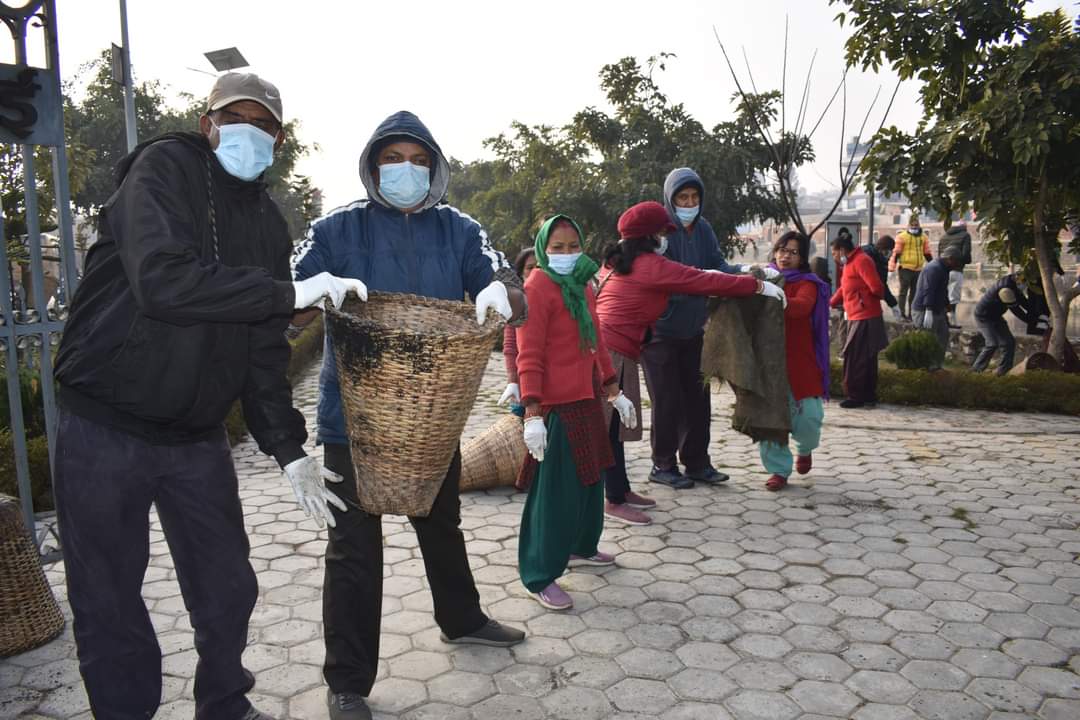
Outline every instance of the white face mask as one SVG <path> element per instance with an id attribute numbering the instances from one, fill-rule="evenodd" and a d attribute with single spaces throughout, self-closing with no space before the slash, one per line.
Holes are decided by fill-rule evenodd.
<path id="1" fill-rule="evenodd" d="M 576 253 L 552 254 L 548 255 L 548 265 L 551 270 L 561 275 L 567 275 L 571 274 L 578 260 L 582 255 L 581 251 Z"/>
<path id="2" fill-rule="evenodd" d="M 658 238 L 659 246 L 653 250 L 657 255 L 664 255 L 668 247 L 668 239 L 666 235 Z"/>

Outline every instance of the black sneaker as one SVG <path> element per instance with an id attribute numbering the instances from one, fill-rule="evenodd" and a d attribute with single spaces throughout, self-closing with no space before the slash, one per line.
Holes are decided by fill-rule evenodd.
<path id="1" fill-rule="evenodd" d="M 846 409 L 861 408 L 865 407 L 865 402 L 847 399 L 840 402 L 839 405 L 842 408 Z"/>
<path id="2" fill-rule="evenodd" d="M 252 705 L 239 720 L 275 720 L 273 717 L 260 711 Z"/>
<path id="3" fill-rule="evenodd" d="M 649 481 L 669 486 L 675 489 L 687 489 L 694 487 L 694 481 L 681 473 L 677 468 L 663 470 L 654 466 L 651 471 L 648 477 Z"/>
<path id="4" fill-rule="evenodd" d="M 452 639 L 440 632 L 440 639 L 445 643 L 458 644 L 474 644 L 498 647 L 509 647 L 522 641 L 525 637 L 525 633 L 520 630 L 502 625 L 494 619 L 489 619 L 486 624 L 474 632 L 467 635 Z"/>
<path id="5" fill-rule="evenodd" d="M 354 693 L 334 693 L 328 689 L 327 694 L 327 703 L 331 720 L 372 720 L 372 713 L 366 702 L 364 696 Z"/>
<path id="6" fill-rule="evenodd" d="M 723 483 L 729 480 L 730 476 L 717 470 L 712 466 L 708 464 L 703 470 L 697 471 L 686 471 L 685 477 L 695 482 L 700 482 L 711 485 Z"/>

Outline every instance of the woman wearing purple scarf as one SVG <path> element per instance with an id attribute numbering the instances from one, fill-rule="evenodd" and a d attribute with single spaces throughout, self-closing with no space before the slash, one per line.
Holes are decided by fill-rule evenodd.
<path id="1" fill-rule="evenodd" d="M 773 248 L 773 266 L 780 270 L 785 280 L 784 291 L 788 301 L 785 311 L 785 337 L 787 370 L 790 388 L 789 407 L 791 422 L 791 437 L 797 457 L 793 466 L 801 475 L 809 472 L 812 465 L 812 451 L 818 446 L 824 414 L 823 400 L 828 397 L 829 379 L 829 353 L 828 322 L 830 287 L 809 269 L 809 237 L 791 230 L 780 237 Z M 792 452 L 788 444 L 762 441 L 759 446 L 762 463 L 771 475 L 766 483 L 767 490 L 778 491 L 785 487 L 793 467 Z"/>

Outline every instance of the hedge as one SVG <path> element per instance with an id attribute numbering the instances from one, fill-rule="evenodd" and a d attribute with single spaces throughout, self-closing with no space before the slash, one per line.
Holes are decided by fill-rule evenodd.
<path id="1" fill-rule="evenodd" d="M 33 500 L 36 511 L 45 511 L 53 509 L 47 439 L 43 434 L 27 438 L 27 446 Z M 302 374 L 322 351 L 323 328 L 322 319 L 320 315 L 316 320 L 309 325 L 290 341 L 292 352 L 287 373 L 291 381 Z M 13 439 L 8 429 L 0 427 L 0 494 L 19 497 Z M 225 420 L 230 443 L 235 445 L 247 433 L 240 405 L 236 403 Z"/>
<path id="2" fill-rule="evenodd" d="M 1030 371 L 1017 375 L 998 376 L 988 373 L 975 373 L 965 370 L 943 370 L 935 372 L 881 368 L 879 372 L 878 397 L 881 402 L 908 405 L 930 405 L 985 410 L 1066 414 L 1076 416 L 1080 415 L 1080 375 L 1042 371 Z M 832 396 L 843 397 L 842 366 L 833 362 L 831 369 Z"/>

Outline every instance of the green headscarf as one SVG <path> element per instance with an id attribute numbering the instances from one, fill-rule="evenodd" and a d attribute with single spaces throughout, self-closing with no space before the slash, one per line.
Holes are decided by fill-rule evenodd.
<path id="1" fill-rule="evenodd" d="M 570 275 L 562 275 L 550 269 L 548 254 L 546 250 L 551 229 L 559 220 L 566 220 L 572 225 L 583 244 L 584 237 L 580 227 L 574 220 L 565 215 L 557 214 L 544 222 L 537 234 L 535 244 L 535 251 L 538 268 L 544 271 L 551 280 L 560 286 L 564 303 L 571 316 L 578 324 L 581 347 L 593 348 L 597 347 L 597 333 L 587 306 L 584 289 L 587 283 L 593 278 L 599 267 L 588 255 L 581 253 Z"/>

